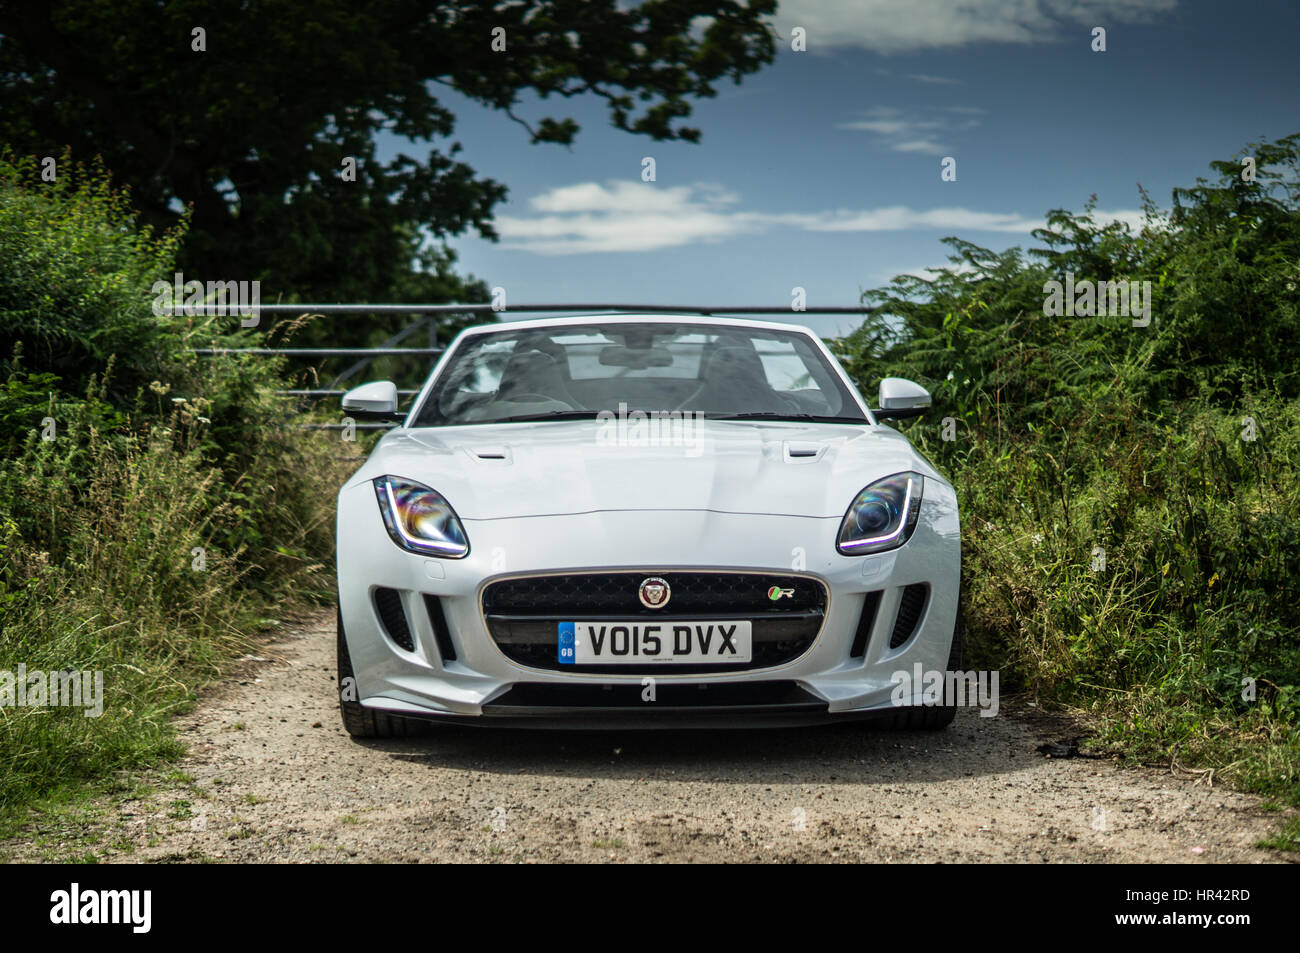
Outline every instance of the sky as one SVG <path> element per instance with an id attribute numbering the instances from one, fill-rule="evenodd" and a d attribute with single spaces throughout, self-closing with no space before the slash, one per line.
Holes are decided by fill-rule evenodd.
<path id="1" fill-rule="evenodd" d="M 737 85 L 719 83 L 717 98 L 696 101 L 688 124 L 702 129 L 701 143 L 659 142 L 612 128 L 601 100 L 524 100 L 516 111 L 529 121 L 571 115 L 582 127 L 572 147 L 528 143 L 527 131 L 508 117 L 439 88 L 438 97 L 457 114 L 458 159 L 510 187 L 508 199 L 496 207 L 497 243 L 469 234 L 452 240 L 461 271 L 504 289 L 509 303 L 596 302 L 705 306 L 766 305 L 789 308 L 794 287 L 805 288 L 808 306 L 855 306 L 863 290 L 947 262 L 943 236 L 953 235 L 996 250 L 1035 244 L 1030 233 L 1053 207 L 1079 210 L 1095 193 L 1099 217 L 1140 221 L 1139 184 L 1167 208 L 1172 190 L 1210 174 L 1209 161 L 1242 155 L 1248 143 L 1300 132 L 1300 2 L 1169 0 L 789 0 L 772 21 L 781 40 L 774 63 Z M 378 142 L 381 159 L 402 151 L 422 159 L 430 146 L 387 136 Z M 851 330 L 852 318 L 800 318 L 826 336 Z M 795 53 L 789 44 L 795 27 L 805 29 L 807 50 Z M 940 179 L 944 158 L 955 159 L 956 181 Z M 655 159 L 655 182 L 642 181 L 643 158 Z M 1105 29 L 1105 52 L 1092 50 L 1096 27 Z"/>

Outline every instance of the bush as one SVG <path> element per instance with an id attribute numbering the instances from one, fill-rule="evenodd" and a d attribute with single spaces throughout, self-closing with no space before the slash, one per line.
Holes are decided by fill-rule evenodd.
<path id="1" fill-rule="evenodd" d="M 263 617 L 285 600 L 321 599 L 331 592 L 332 490 L 342 478 L 336 445 L 295 429 L 291 409 L 273 393 L 282 385 L 277 364 L 252 356 L 197 357 L 187 352 L 194 346 L 237 346 L 250 340 L 231 318 L 160 318 L 151 313 L 153 281 L 170 279 L 177 234 L 155 238 L 138 229 L 124 197 L 111 192 L 102 173 L 64 162 L 58 185 L 42 183 L 30 164 L 0 161 L 0 344 L 0 541 L 0 670 L 104 672 L 104 712 L 96 719 L 70 708 L 0 707 L 0 813 L 14 817 L 23 805 L 60 789 L 175 754 L 179 747 L 168 719 L 269 621 Z"/>
<path id="2" fill-rule="evenodd" d="M 173 260 L 181 230 L 156 239 L 147 228 L 137 229 L 126 195 L 113 191 L 102 169 L 76 167 L 65 154 L 54 182 L 42 182 L 34 159 L 15 161 L 0 155 L 0 295 L 0 372 L 8 371 L 13 354 L 20 351 L 28 366 L 55 375 L 71 393 L 82 394 L 90 376 L 103 371 L 111 355 L 116 358 L 114 402 L 129 400 L 135 390 L 155 378 L 175 355 L 175 330 L 168 319 L 155 318 L 143 293 L 157 280 L 171 280 Z"/>

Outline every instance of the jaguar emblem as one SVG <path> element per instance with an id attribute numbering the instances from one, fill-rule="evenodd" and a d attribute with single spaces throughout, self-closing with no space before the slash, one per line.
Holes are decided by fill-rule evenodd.
<path id="1" fill-rule="evenodd" d="M 669 585 L 662 577 L 650 577 L 643 580 L 639 587 L 638 593 L 641 603 L 649 609 L 658 609 L 663 607 L 670 601 L 671 593 Z"/>

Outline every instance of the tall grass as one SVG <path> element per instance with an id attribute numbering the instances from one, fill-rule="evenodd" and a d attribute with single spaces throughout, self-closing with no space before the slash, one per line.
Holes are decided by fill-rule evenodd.
<path id="1" fill-rule="evenodd" d="M 104 712 L 95 719 L 74 708 L 0 707 L 0 813 L 75 783 L 105 778 L 117 771 L 175 755 L 180 750 L 168 718 L 194 698 L 197 689 L 218 676 L 229 659 L 247 650 L 285 603 L 303 605 L 329 597 L 333 491 L 342 476 L 338 444 L 302 432 L 286 435 L 299 443 L 231 478 L 204 457 L 200 424 L 187 423 L 179 410 L 145 428 L 110 435 L 99 432 L 92 421 L 72 415 L 61 438 L 47 444 L 34 429 L 18 454 L 0 466 L 0 552 L 5 563 L 0 591 L 0 669 L 36 671 L 75 670 L 104 673 Z M 255 540 L 249 540 L 248 521 L 259 524 Z"/>
<path id="2" fill-rule="evenodd" d="M 330 598 L 334 493 L 348 465 L 340 441 L 296 429 L 290 407 L 273 392 L 282 385 L 279 366 L 254 357 L 196 358 L 189 347 L 248 343 L 248 336 L 211 318 L 171 318 L 152 315 L 150 285 L 169 276 L 174 235 L 158 240 L 136 226 L 124 197 L 109 190 L 100 172 L 74 169 L 56 188 L 37 183 L 24 165 L 0 163 L 0 339 L 9 347 L 0 360 L 0 670 L 103 672 L 104 713 L 89 719 L 82 708 L 0 706 L 0 826 L 20 819 L 29 804 L 177 754 L 181 749 L 170 719 L 287 607 Z"/>

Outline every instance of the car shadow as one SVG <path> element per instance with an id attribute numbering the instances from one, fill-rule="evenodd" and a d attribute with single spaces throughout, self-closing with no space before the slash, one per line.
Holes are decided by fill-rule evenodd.
<path id="1" fill-rule="evenodd" d="M 574 778 L 693 781 L 746 784 L 770 780 L 785 783 L 928 782 L 1022 770 L 1043 759 L 1035 748 L 1041 739 L 1028 725 L 1007 716 L 983 719 L 970 709 L 961 711 L 949 729 L 934 732 L 893 730 L 862 722 L 811 727 L 716 730 L 549 730 L 439 726 L 414 739 L 355 742 L 393 759 L 437 769 Z"/>

